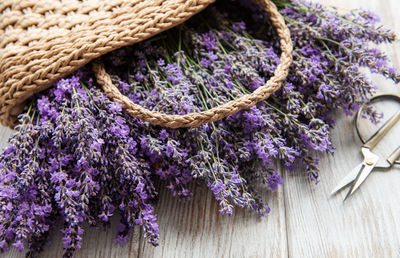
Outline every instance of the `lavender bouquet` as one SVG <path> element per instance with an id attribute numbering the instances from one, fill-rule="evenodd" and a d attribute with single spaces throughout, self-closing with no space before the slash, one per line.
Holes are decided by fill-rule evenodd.
<path id="1" fill-rule="evenodd" d="M 316 152 L 334 152 L 329 130 L 336 124 L 330 114 L 339 108 L 351 116 L 376 88 L 359 69 L 365 67 L 398 83 L 400 75 L 395 69 L 388 66 L 386 54 L 367 43 L 395 42 L 395 34 L 379 25 L 378 17 L 368 11 L 358 10 L 342 15 L 335 10 L 304 1 L 275 0 L 292 33 L 294 48 L 294 61 L 283 87 L 266 101 L 225 119 L 195 128 L 167 129 L 140 121 L 127 115 L 118 103 L 109 100 L 96 84 L 88 66 L 57 82 L 51 89 L 34 96 L 25 113 L 19 116 L 19 124 L 0 157 L 0 249 L 3 253 L 13 246 L 22 251 L 25 242 L 28 246 L 27 256 L 32 257 L 42 250 L 51 229 L 57 220 L 63 220 L 63 241 L 66 257 L 72 257 L 74 251 L 81 247 L 84 222 L 93 226 L 108 225 L 113 214 L 120 214 L 121 219 L 117 229 L 116 242 L 123 244 L 129 240 L 135 226 L 139 225 L 150 243 L 158 246 L 159 234 L 153 206 L 157 198 L 157 183 L 163 181 L 173 194 L 183 200 L 192 196 L 187 185 L 194 181 L 205 185 L 210 188 L 219 204 L 221 214 L 232 214 L 234 207 L 249 208 L 261 216 L 269 212 L 269 207 L 257 194 L 255 186 L 261 182 L 270 190 L 275 190 L 283 181 L 276 168 L 277 160 L 290 169 L 301 168 L 313 181 L 318 182 L 318 160 L 315 156 Z M 279 39 L 266 14 L 250 1 L 221 0 L 184 24 L 139 44 L 121 49 L 102 58 L 120 91 L 133 101 L 149 109 L 172 114 L 183 114 L 206 110 L 253 91 L 270 78 L 279 62 Z M 373 121 L 380 115 L 370 108 L 367 113 Z"/>

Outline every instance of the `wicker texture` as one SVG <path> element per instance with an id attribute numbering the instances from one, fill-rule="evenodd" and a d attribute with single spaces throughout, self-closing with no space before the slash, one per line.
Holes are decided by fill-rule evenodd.
<path id="1" fill-rule="evenodd" d="M 241 110 L 246 109 L 267 98 L 274 92 L 279 89 L 281 85 L 287 76 L 289 68 L 292 62 L 292 44 L 289 30 L 285 24 L 283 18 L 278 11 L 275 5 L 269 0 L 260 0 L 256 2 L 260 4 L 269 15 L 271 20 L 277 31 L 280 41 L 281 54 L 280 63 L 274 73 L 274 76 L 268 80 L 265 85 L 260 87 L 250 94 L 247 94 L 237 99 L 203 112 L 186 114 L 187 115 L 172 115 L 148 110 L 139 105 L 132 102 L 128 97 L 124 96 L 112 82 L 110 75 L 106 72 L 103 64 L 96 62 L 93 63 L 93 68 L 98 82 L 102 87 L 105 93 L 112 99 L 120 103 L 127 113 L 134 117 L 139 118 L 152 124 L 159 125 L 170 128 L 195 127 L 210 122 L 219 120 L 229 115 L 237 113 Z"/>
<path id="2" fill-rule="evenodd" d="M 11 128 L 15 125 L 17 115 L 23 111 L 26 100 L 34 94 L 48 88 L 57 80 L 71 73 L 96 58 L 118 48 L 136 43 L 183 22 L 216 0 L 108 0 L 104 1 L 90 0 L 1 0 L 0 5 L 0 123 Z M 266 84 L 251 94 L 213 109 L 199 113 L 188 114 L 183 116 L 163 114 L 147 110 L 133 103 L 119 92 L 100 63 L 95 63 L 94 68 L 98 80 L 109 97 L 123 104 L 124 109 L 131 115 L 152 123 L 172 128 L 194 126 L 217 120 L 251 106 L 260 101 L 265 99 L 278 88 L 286 77 L 291 60 L 292 47 L 289 31 L 274 4 L 267 0 L 258 0 L 257 2 L 265 7 L 278 31 L 282 51 L 281 62 L 274 75 Z"/>
<path id="3" fill-rule="evenodd" d="M 79 1 L 75 0 L 0 0 L 0 123 L 10 127 L 14 126 L 18 114 L 22 112 L 24 105 L 24 101 L 34 94 L 50 87 L 52 83 L 78 69 L 93 59 L 118 48 L 136 43 L 174 26 L 186 20 L 215 0 L 108 0 L 104 1 L 90 0 Z"/>

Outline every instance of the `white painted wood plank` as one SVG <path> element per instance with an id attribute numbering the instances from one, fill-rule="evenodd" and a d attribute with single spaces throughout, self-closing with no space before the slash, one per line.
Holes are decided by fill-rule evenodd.
<path id="1" fill-rule="evenodd" d="M 201 186 L 193 186 L 194 195 L 193 200 L 183 203 L 173 198 L 169 192 L 162 191 L 157 209 L 161 233 L 161 242 L 159 247 L 155 248 L 142 242 L 140 257 L 246 257 L 287 257 L 285 219 L 282 188 L 273 194 L 268 192 L 264 189 L 263 196 L 269 203 L 272 210 L 270 214 L 263 218 L 259 218 L 253 212 L 236 209 L 231 217 L 223 216 L 218 213 L 218 205 L 208 190 Z"/>
<path id="2" fill-rule="evenodd" d="M 85 226 L 85 230 L 83 238 L 82 248 L 75 252 L 74 258 L 138 258 L 140 234 L 139 228 L 132 236 L 132 240 L 123 247 L 118 244 L 114 244 L 113 239 L 116 235 L 115 227 L 119 220 L 116 218 L 112 220 L 112 224 L 110 228 L 106 230 L 102 228 L 96 228 Z M 63 253 L 62 240 L 61 242 L 62 235 L 59 230 L 61 227 L 59 226 L 52 230 L 50 237 L 51 243 L 45 246 L 44 251 L 37 257 L 44 258 L 55 258 L 62 257 Z M 17 249 L 13 248 L 7 253 L 0 255 L 0 258 L 21 258 L 25 257 L 25 252 L 20 253 Z"/>
<path id="3" fill-rule="evenodd" d="M 356 257 L 399 256 L 400 222 L 396 216 L 400 210 L 399 186 L 400 182 L 399 169 L 384 173 L 373 174 L 355 195 L 343 205 L 341 201 L 343 194 L 329 199 L 328 194 L 337 181 L 361 160 L 358 147 L 359 143 L 353 129 L 350 118 L 341 118 L 338 122 L 337 128 L 334 132 L 334 139 L 338 148 L 335 157 L 322 157 L 321 170 L 321 183 L 316 186 L 309 183 L 301 173 L 285 173 L 285 186 L 272 195 L 265 193 L 265 198 L 270 201 L 272 212 L 266 218 L 258 219 L 253 213 L 237 210 L 232 217 L 224 217 L 218 214 L 216 204 L 209 192 L 202 187 L 194 186 L 195 195 L 192 201 L 182 203 L 172 198 L 170 194 L 162 190 L 158 210 L 161 233 L 161 246 L 156 248 L 143 244 L 139 246 L 138 234 L 124 249 L 110 243 L 115 233 L 110 230 L 106 232 L 90 229 L 85 234 L 85 241 L 82 249 L 75 257 L 135 257 L 139 255 L 145 257 L 285 257 L 289 255 L 295 257 L 321 257 L 332 256 Z M 394 13 L 400 9 L 398 0 L 376 1 L 328 1 L 324 1 L 344 6 L 372 8 L 382 15 L 392 11 L 393 20 L 383 16 L 384 23 L 400 32 L 400 22 Z M 60 233 L 54 235 L 54 244 L 46 250 L 41 257 L 59 257 L 61 253 Z M 394 48 L 389 47 L 391 56 L 396 58 L 395 64 L 400 67 L 399 55 Z M 23 257 L 15 249 L 1 257 Z M 0 130 L 0 146 L 10 134 Z M 287 248 L 285 220 L 287 216 L 289 254 Z M 392 87 L 387 82 L 383 82 L 384 87 Z M 396 143 L 385 142 L 384 147 Z M 285 191 L 286 215 L 283 197 Z M 380 83 L 381 79 L 373 77 Z"/>
<path id="4" fill-rule="evenodd" d="M 394 168 L 387 172 L 374 172 L 354 195 L 343 204 L 342 200 L 345 195 L 345 191 L 333 197 L 329 197 L 330 192 L 337 182 L 362 160 L 359 149 L 360 143 L 354 130 L 353 119 L 338 113 L 339 120 L 336 128 L 333 132 L 333 140 L 337 147 L 334 157 L 321 154 L 321 182 L 317 185 L 310 184 L 305 178 L 300 171 L 292 172 L 285 172 L 285 199 L 287 223 L 289 253 L 290 257 L 400 257 L 400 220 L 398 216 L 400 209 L 400 167 Z M 362 7 L 373 10 L 381 16 L 383 22 L 398 33 L 400 28 L 400 19 L 397 13 L 400 9 L 400 1 L 357 0 L 349 1 L 343 0 L 329 1 L 325 0 L 321 2 L 348 8 Z M 400 144 L 398 136 L 400 131 L 399 123 L 376 149 L 377 153 L 385 152 L 387 154 Z M 390 91 L 400 93 L 400 87 L 377 76 L 372 76 L 374 81 L 382 91 Z M 399 44 L 395 48 L 391 46 L 386 48 L 396 66 L 400 67 L 400 59 L 397 51 Z"/>
<path id="5" fill-rule="evenodd" d="M 134 258 L 138 257 L 138 251 L 140 234 L 139 227 L 132 236 L 132 240 L 123 247 L 118 244 L 114 244 L 113 239 L 116 235 L 115 227 L 118 223 L 119 218 L 113 218 L 111 227 L 105 230 L 102 227 L 96 228 L 86 226 L 83 238 L 82 248 L 75 253 L 74 257 L 79 258 L 103 258 L 107 257 L 114 258 Z M 61 238 L 63 237 L 61 233 L 58 229 L 53 231 L 52 235 L 54 239 L 51 245 L 46 247 L 44 251 L 40 255 L 41 258 L 51 258 L 62 257 L 63 251 Z"/>

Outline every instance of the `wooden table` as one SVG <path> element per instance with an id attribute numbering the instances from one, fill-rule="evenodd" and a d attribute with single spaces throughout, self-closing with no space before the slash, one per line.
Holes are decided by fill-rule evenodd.
<path id="1" fill-rule="evenodd" d="M 338 120 L 337 126 L 333 131 L 333 139 L 337 149 L 334 156 L 321 155 L 321 182 L 316 185 L 310 182 L 301 170 L 292 172 L 281 169 L 285 184 L 275 193 L 265 193 L 264 198 L 269 201 L 272 211 L 266 218 L 259 219 L 254 213 L 237 209 L 231 217 L 219 215 L 217 204 L 208 190 L 198 186 L 193 186 L 194 197 L 190 202 L 182 203 L 173 198 L 169 192 L 162 191 L 157 210 L 161 234 L 160 246 L 156 248 L 146 244 L 139 229 L 126 247 L 121 247 L 112 243 L 115 232 L 113 228 L 106 231 L 93 229 L 88 229 L 85 233 L 83 247 L 76 253 L 76 257 L 116 257 L 120 258 L 131 257 L 319 257 L 400 257 L 400 166 L 387 172 L 372 173 L 356 194 L 343 203 L 344 192 L 329 198 L 330 191 L 341 178 L 363 159 L 359 151 L 360 142 L 355 133 L 351 117 L 346 117 L 342 114 L 337 114 Z M 381 16 L 383 23 L 400 35 L 400 0 L 320 0 L 324 4 L 334 5 L 348 9 L 361 7 L 372 10 Z M 377 148 L 377 153 L 388 153 L 400 144 L 400 125 L 397 125 Z M 53 242 L 40 257 L 53 258 L 62 256 L 61 234 L 55 231 L 52 236 Z M 400 93 L 400 87 L 378 76 L 371 77 L 381 91 L 390 91 Z M 400 43 L 384 47 L 396 67 L 400 68 Z M 0 143 L 4 146 L 11 131 L 5 128 L 0 128 Z M 0 256 L 1 257 L 24 257 L 13 248 L 9 253 Z"/>

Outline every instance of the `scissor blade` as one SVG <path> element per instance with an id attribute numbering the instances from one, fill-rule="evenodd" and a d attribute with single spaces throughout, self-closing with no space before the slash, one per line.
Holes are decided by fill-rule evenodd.
<path id="1" fill-rule="evenodd" d="M 363 167 L 362 169 L 357 176 L 351 188 L 347 194 L 344 200 L 345 201 L 348 197 L 354 193 L 365 180 L 372 171 L 376 165 L 379 159 L 379 157 L 371 152 L 368 148 L 362 148 L 362 151 L 364 155 Z"/>
<path id="2" fill-rule="evenodd" d="M 363 163 L 361 163 L 357 166 L 348 174 L 338 183 L 336 187 L 332 190 L 331 195 L 333 195 L 346 186 L 353 182 L 357 177 L 357 176 L 362 168 Z"/>

